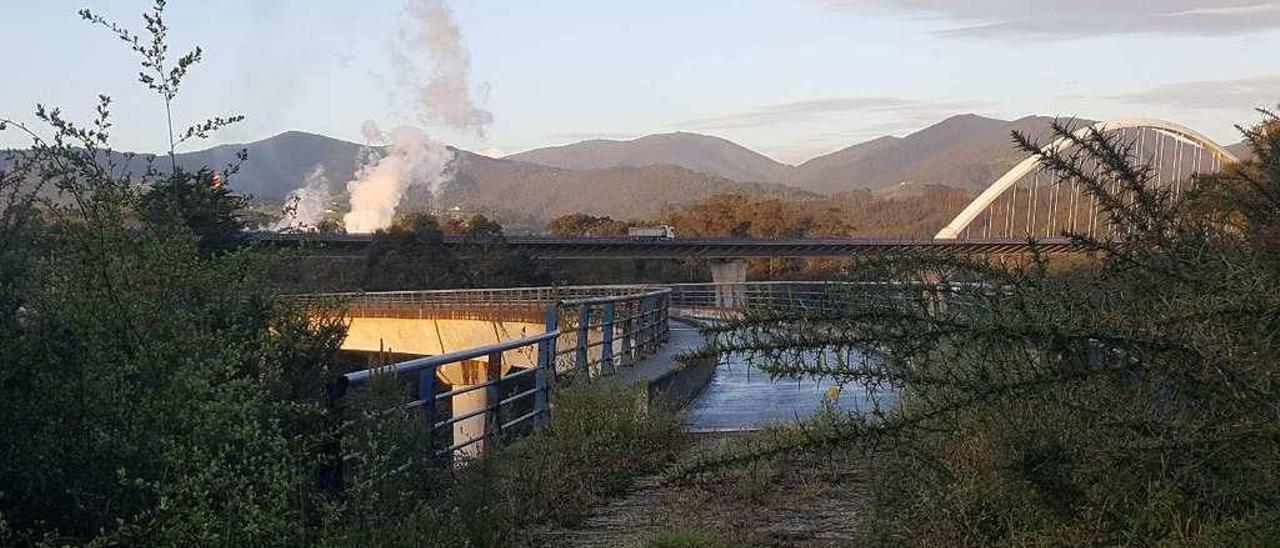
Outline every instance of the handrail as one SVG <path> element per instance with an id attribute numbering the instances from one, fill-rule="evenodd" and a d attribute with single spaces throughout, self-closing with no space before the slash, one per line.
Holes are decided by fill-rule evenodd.
<path id="1" fill-rule="evenodd" d="M 500 288 L 470 288 L 419 290 L 334 292 L 284 295 L 284 298 L 320 299 L 346 297 L 385 296 L 450 295 L 492 293 L 564 292 L 585 291 L 632 290 L 652 289 L 654 285 L 634 284 L 612 284 L 606 285 L 535 286 Z"/>
<path id="2" fill-rule="evenodd" d="M 559 301 L 562 306 L 567 305 L 571 306 L 578 305 L 589 305 L 613 303 L 644 297 L 650 297 L 659 295 L 670 294 L 673 290 L 669 288 L 663 288 L 640 294 L 605 297 L 584 298 L 563 300 Z"/>
<path id="3" fill-rule="evenodd" d="M 436 356 L 413 359 L 384 367 L 367 369 L 348 373 L 341 377 L 350 386 L 360 386 L 376 375 L 399 375 L 417 372 L 426 369 L 434 369 L 439 366 L 473 359 L 532 345 L 558 337 L 562 332 L 555 330 L 524 338 L 477 347 Z"/>
<path id="4" fill-rule="evenodd" d="M 490 443 L 501 443 L 507 429 L 529 422 L 535 432 L 545 427 L 550 414 L 550 396 L 559 375 L 589 383 L 598 376 L 615 374 L 617 366 L 631 365 L 666 341 L 669 335 L 669 310 L 672 288 L 648 285 L 616 285 L 323 294 L 290 296 L 303 303 L 346 298 L 357 302 L 342 303 L 357 313 L 380 313 L 397 306 L 430 307 L 478 306 L 482 308 L 528 304 L 542 307 L 545 331 L 540 334 L 340 375 L 330 387 L 330 410 L 340 423 L 346 393 L 382 376 L 389 379 L 417 378 L 417 399 L 393 406 L 392 410 L 420 412 L 427 445 L 423 458 L 434 465 L 466 448 L 471 455 L 488 450 Z M 482 362 L 466 366 L 485 368 L 470 384 L 437 391 L 439 367 L 478 360 Z M 348 467 L 358 466 L 360 459 L 342 453 L 340 440 L 321 480 L 328 489 L 343 490 Z M 503 367 L 503 353 L 537 346 L 536 362 L 526 369 Z M 437 403 L 450 403 L 448 416 L 437 417 Z M 363 420 L 384 420 L 391 415 L 377 411 Z M 513 406 L 532 399 L 534 404 L 528 413 Z M 457 408 L 458 397 L 480 392 L 463 402 L 464 408 Z M 558 362 L 565 356 L 572 356 L 572 362 L 559 369 Z M 439 440 L 445 440 L 443 449 L 436 449 Z M 505 420 L 512 413 L 521 416 Z"/>

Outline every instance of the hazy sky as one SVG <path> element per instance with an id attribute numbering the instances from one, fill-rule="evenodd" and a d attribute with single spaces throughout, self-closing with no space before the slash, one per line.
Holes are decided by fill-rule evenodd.
<path id="1" fill-rule="evenodd" d="M 883 134 L 902 135 L 956 113 L 970 112 L 1007 119 L 1033 114 L 1111 118 L 1125 116 L 1161 117 L 1188 125 L 1224 142 L 1238 140 L 1232 124 L 1256 120 L 1252 108 L 1280 104 L 1280 0 L 641 0 L 453 0 L 449 2 L 471 58 L 470 84 L 478 105 L 494 117 L 483 134 L 424 124 L 393 52 L 406 15 L 403 0 L 172 0 L 169 11 L 174 49 L 203 45 L 207 60 L 192 73 L 175 112 L 179 123 L 212 114 L 244 113 L 248 120 L 214 139 L 214 143 L 249 141 L 296 128 L 361 142 L 361 123 L 425 125 L 433 137 L 476 151 L 496 155 L 589 138 L 626 138 L 682 129 L 726 137 L 783 161 L 795 162 Z M 29 120 L 33 103 L 44 102 L 84 117 L 99 91 L 116 99 L 116 146 L 123 149 L 158 150 L 163 142 L 163 109 L 135 83 L 136 62 L 123 43 L 77 19 L 76 10 L 84 6 L 137 27 L 148 2 L 140 0 L 5 0 L 0 8 L 0 46 L 6 53 L 5 83 L 0 87 L 0 114 Z M 431 63 L 429 51 L 403 51 L 413 62 Z M 22 144 L 11 131 L 0 134 L 0 145 Z"/>

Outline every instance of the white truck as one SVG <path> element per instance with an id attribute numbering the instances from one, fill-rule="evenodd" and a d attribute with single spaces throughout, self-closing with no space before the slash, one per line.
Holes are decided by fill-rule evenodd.
<path id="1" fill-rule="evenodd" d="M 637 227 L 630 227 L 628 230 L 628 237 L 635 239 L 670 240 L 675 238 L 675 233 L 674 228 L 668 225 L 657 225 L 659 226 Z"/>

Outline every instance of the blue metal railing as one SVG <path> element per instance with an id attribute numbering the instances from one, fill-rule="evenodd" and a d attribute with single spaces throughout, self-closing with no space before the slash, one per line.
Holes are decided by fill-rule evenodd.
<path id="1" fill-rule="evenodd" d="M 498 307 L 502 296 L 516 297 L 515 303 L 544 307 L 545 332 L 534 336 L 347 373 L 330 385 L 329 406 L 339 433 L 360 426 L 360 421 L 344 416 L 344 407 L 353 391 L 378 379 L 415 383 L 417 396 L 371 416 L 376 420 L 394 411 L 414 411 L 420 414 L 420 431 L 425 438 L 421 458 L 433 466 L 457 461 L 459 456 L 476 456 L 501 442 L 506 433 L 537 431 L 545 428 L 550 415 L 550 397 L 558 377 L 585 382 L 615 373 L 618 367 L 631 365 L 663 343 L 669 336 L 670 289 L 634 286 L 588 288 L 527 288 L 504 290 L 444 292 L 407 292 L 345 295 L 349 304 L 354 297 L 357 310 L 382 309 L 403 305 L 484 306 Z M 359 458 L 345 451 L 341 437 L 331 444 L 329 463 L 321 474 L 321 484 L 330 490 L 343 490 Z M 504 354 L 514 350 L 537 348 L 531 363 L 504 363 Z M 456 378 L 450 386 L 442 382 L 442 371 L 452 368 Z M 318 304 L 335 296 L 315 296 L 298 300 Z M 555 299 L 566 294 L 589 296 L 565 300 Z M 457 402 L 465 401 L 474 408 L 458 409 Z M 594 296 L 613 290 L 623 294 Z"/>
<path id="2" fill-rule="evenodd" d="M 965 305 L 965 295 L 977 291 L 988 292 L 997 290 L 983 284 L 954 282 L 940 283 L 908 282 L 796 281 L 758 281 L 750 282 L 671 284 L 670 306 L 680 314 L 692 317 L 712 317 L 738 314 L 748 311 L 791 311 L 836 312 L 852 306 L 864 307 L 884 306 L 910 298 L 925 295 L 938 307 Z"/>
<path id="3" fill-rule="evenodd" d="M 559 356 L 560 372 L 589 379 L 614 374 L 619 366 L 630 366 L 654 351 L 669 338 L 669 316 L 671 289 L 659 288 L 635 294 L 566 300 L 558 302 L 553 309 L 547 309 L 547 330 L 559 329 L 562 333 Z"/>
<path id="4" fill-rule="evenodd" d="M 534 432 L 544 429 L 550 414 L 549 400 L 554 380 L 555 343 L 561 332 L 553 330 L 538 335 L 464 350 L 443 355 L 409 360 L 382 367 L 356 371 L 340 376 L 330 387 L 330 408 L 342 425 L 338 432 L 358 422 L 341 422 L 345 399 L 351 391 L 382 377 L 416 379 L 416 398 L 400 404 L 390 411 L 420 409 L 421 429 L 425 436 L 423 459 L 433 463 L 447 460 L 459 451 L 472 446 L 499 442 L 504 431 L 528 423 Z M 340 440 L 330 449 L 334 453 L 327 469 L 322 472 L 322 484 L 331 489 L 342 490 L 353 459 L 343 451 Z M 463 367 L 483 368 L 482 381 L 441 392 L 438 376 L 440 368 L 456 364 Z M 438 404 L 449 402 L 459 396 L 484 390 L 483 404 L 463 414 L 439 418 Z M 536 359 L 528 368 L 511 367 L 503 371 L 503 353 L 523 348 L 537 348 Z M 477 417 L 482 417 L 483 427 L 465 439 L 442 435 L 442 430 Z M 503 410 L 532 400 L 531 410 L 515 418 L 503 420 Z M 532 376 L 532 387 L 508 395 L 503 389 Z"/>

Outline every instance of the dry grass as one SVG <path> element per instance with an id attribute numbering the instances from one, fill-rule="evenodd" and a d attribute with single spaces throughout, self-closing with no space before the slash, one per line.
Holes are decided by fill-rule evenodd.
<path id="1" fill-rule="evenodd" d="M 809 453 L 735 466 L 683 480 L 671 480 L 658 476 L 643 478 L 626 496 L 614 499 L 574 528 L 543 531 L 537 544 L 543 546 L 606 547 L 687 546 L 777 546 L 813 548 L 849 545 L 856 542 L 855 531 L 867 499 L 865 467 L 861 457 L 846 453 L 815 454 Z M 690 460 L 731 451 L 761 434 L 698 434 L 682 458 Z"/>

